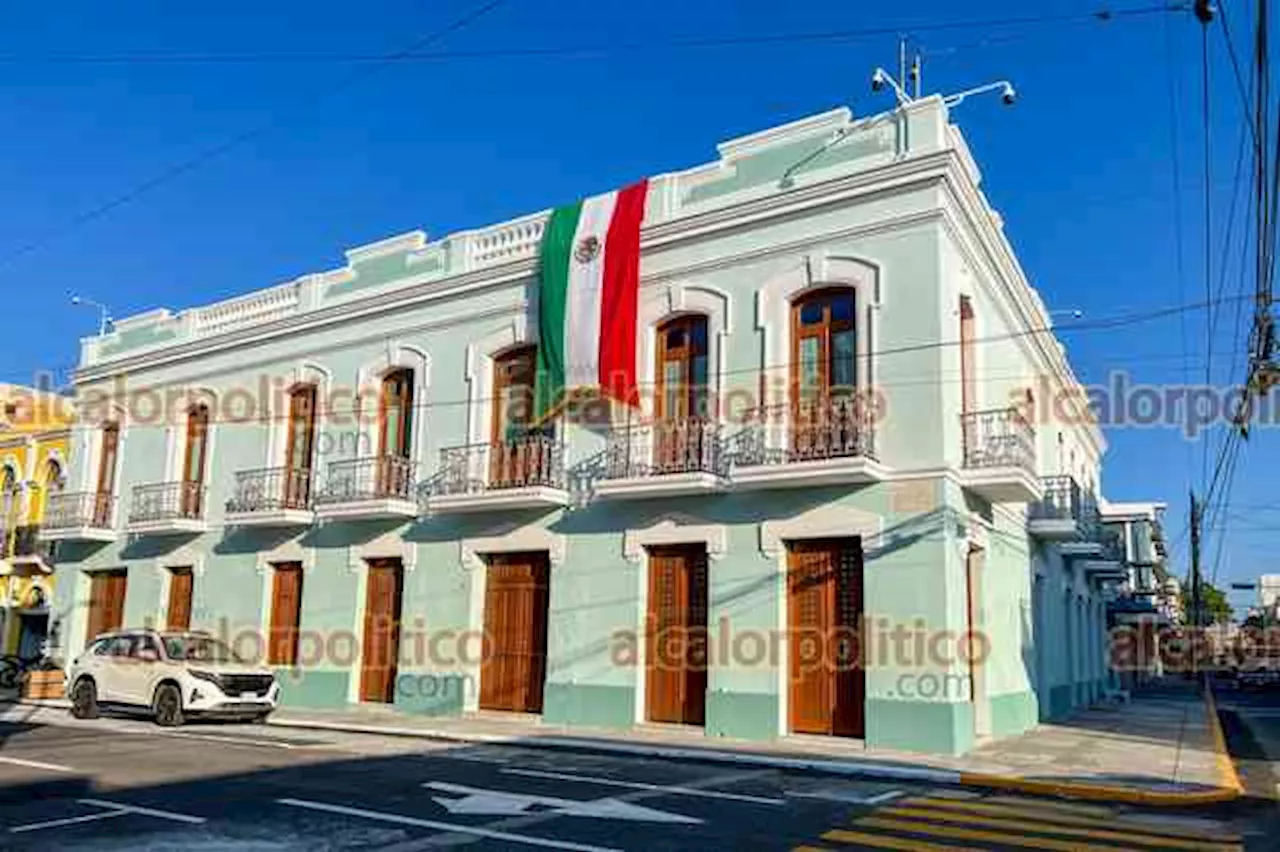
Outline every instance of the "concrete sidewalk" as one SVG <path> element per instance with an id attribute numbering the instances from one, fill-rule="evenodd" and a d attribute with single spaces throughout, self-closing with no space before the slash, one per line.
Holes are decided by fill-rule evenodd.
<path id="1" fill-rule="evenodd" d="M 1173 682 L 1137 695 L 1125 705 L 1098 706 L 1079 712 L 1065 721 L 1041 725 L 1023 735 L 986 744 L 965 755 L 954 757 L 865 748 L 861 741 L 817 736 L 789 736 L 766 742 L 708 738 L 697 728 L 648 724 L 627 731 L 546 725 L 538 717 L 486 712 L 460 717 L 424 717 L 381 707 L 364 707 L 348 711 L 306 711 L 281 709 L 268 720 L 271 726 L 316 729 L 414 737 L 465 744 L 494 744 L 589 751 L 823 772 L 833 774 L 1002 788 L 1063 797 L 1160 805 L 1192 805 L 1237 799 L 1243 791 L 1226 747 L 1211 693 L 1202 697 L 1193 683 Z M 45 706 L 66 706 L 66 701 L 22 701 Z"/>
<path id="2" fill-rule="evenodd" d="M 997 787 L 1077 798 L 1177 805 L 1225 801 L 1240 796 L 1240 785 L 1226 750 L 1211 696 L 1201 697 L 1193 684 L 1173 683 L 1137 696 L 1125 705 L 1092 707 L 1060 723 L 1044 724 L 1021 736 L 990 743 L 958 758 L 865 748 L 860 741 L 824 737 L 788 736 L 767 743 L 708 738 L 697 728 L 651 725 L 625 731 L 546 725 L 535 717 L 482 713 L 459 718 L 427 718 L 375 707 L 345 712 L 279 710 L 270 720 L 273 725 L 414 736 L 464 743 L 498 743 L 531 747 L 580 749 L 867 776 Z"/>

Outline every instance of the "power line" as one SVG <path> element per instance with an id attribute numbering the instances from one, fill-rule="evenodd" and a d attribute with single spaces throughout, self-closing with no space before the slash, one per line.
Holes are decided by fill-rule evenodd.
<path id="1" fill-rule="evenodd" d="M 1089 321 L 1083 321 L 1062 326 L 1045 326 L 996 335 L 974 338 L 973 343 L 993 343 L 1056 331 L 1066 332 L 1106 330 L 1129 327 L 1175 315 L 1180 312 L 1204 309 L 1205 303 L 1193 303 L 1185 305 L 1171 306 L 1143 312 L 1135 312 Z M 961 345 L 959 338 L 924 342 L 871 351 L 865 355 L 872 359 L 893 355 L 912 353 Z M 479 402 L 493 402 L 493 397 L 478 397 L 474 399 L 415 401 L 412 407 L 419 410 L 457 406 L 469 406 Z M 791 365 L 776 364 L 719 371 L 716 377 L 750 374 L 761 375 L 787 369 Z M 281 418 L 256 416 L 252 420 L 260 424 Z M 144 386 L 131 393 L 152 392 L 154 387 Z M 103 396 L 103 404 L 114 401 L 108 396 Z M 931 378 L 920 383 L 932 383 L 939 380 Z M 883 383 L 887 387 L 892 387 L 894 383 Z M 572 369 L 575 365 L 566 365 L 566 369 Z M 872 389 L 881 385 L 873 385 Z"/>
<path id="2" fill-rule="evenodd" d="M 282 124 L 280 119 L 273 118 L 257 126 L 232 136 L 162 170 L 151 177 L 123 192 L 75 215 L 43 236 L 20 246 L 0 261 L 0 268 L 8 267 L 17 260 L 68 232 L 97 219 L 178 177 L 197 169 L 250 141 L 265 135 Z M 487 1 L 397 51 L 382 55 L 378 63 L 362 69 L 335 86 L 313 92 L 310 97 L 301 100 L 304 106 L 311 106 L 334 94 L 351 86 L 482 18 L 504 4 L 506 0 Z"/>
<path id="3" fill-rule="evenodd" d="M 292 53 L 263 51 L 186 53 L 132 52 L 89 54 L 0 54 L 0 63 L 25 64 L 134 64 L 349 63 L 389 62 L 412 63 L 467 59 L 538 57 L 563 58 L 602 56 L 622 53 L 765 46 L 779 44 L 850 41 L 887 35 L 1080 23 L 1102 23 L 1187 11 L 1187 3 L 1164 3 L 1135 7 L 1115 8 L 1103 7 L 1091 12 L 908 23 L 870 27 L 729 36 L 701 36 L 665 41 L 649 40 L 590 45 L 561 45 L 445 51 L 425 53 L 412 49 L 389 56 L 377 53 L 343 52 Z"/>

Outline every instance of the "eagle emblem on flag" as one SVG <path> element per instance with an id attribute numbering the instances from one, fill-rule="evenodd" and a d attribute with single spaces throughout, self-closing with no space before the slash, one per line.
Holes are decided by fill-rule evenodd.
<path id="1" fill-rule="evenodd" d="M 595 236 L 587 236 L 578 242 L 574 250 L 574 257 L 577 262 L 584 264 L 590 263 L 600 254 L 601 248 L 600 240 Z"/>

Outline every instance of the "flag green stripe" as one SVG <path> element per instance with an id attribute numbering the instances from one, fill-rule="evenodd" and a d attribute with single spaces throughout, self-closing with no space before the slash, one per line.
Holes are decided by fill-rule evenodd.
<path id="1" fill-rule="evenodd" d="M 580 202 L 555 208 L 545 228 L 541 244 L 539 298 L 537 365 L 535 397 L 535 422 L 543 421 L 560 404 L 565 384 L 565 322 L 570 259 L 582 206 Z"/>

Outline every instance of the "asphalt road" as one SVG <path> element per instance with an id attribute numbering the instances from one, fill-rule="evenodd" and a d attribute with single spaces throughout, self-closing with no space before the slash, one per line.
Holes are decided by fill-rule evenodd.
<path id="1" fill-rule="evenodd" d="M 205 852 L 289 852 L 305 850 L 373 850 L 403 852 L 458 846 L 495 850 L 838 849 L 936 850 L 1030 848 L 1091 852 L 1121 849 L 1269 849 L 1276 845 L 1253 821 L 1220 810 L 1156 811 L 876 780 L 498 745 L 459 745 L 414 739 L 245 725 L 192 725 L 176 731 L 158 729 L 146 721 L 113 719 L 77 723 L 61 711 L 8 706 L 0 714 L 0 850 L 201 850 Z"/>
<path id="2" fill-rule="evenodd" d="M 1229 746 L 1247 790 L 1250 794 L 1259 798 L 1280 799 L 1280 688 L 1266 691 L 1247 691 L 1227 689 L 1220 682 L 1215 689 L 1215 696 Z"/>

